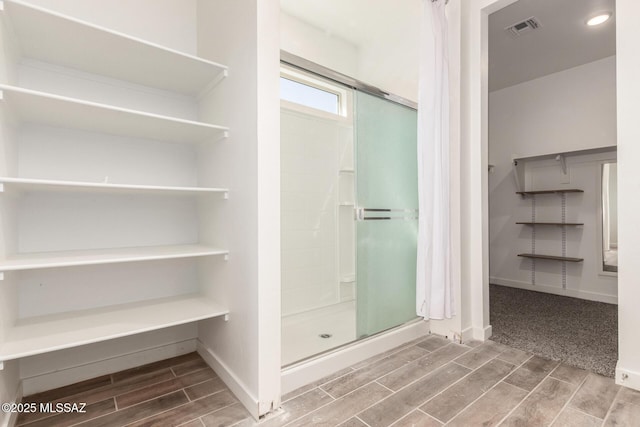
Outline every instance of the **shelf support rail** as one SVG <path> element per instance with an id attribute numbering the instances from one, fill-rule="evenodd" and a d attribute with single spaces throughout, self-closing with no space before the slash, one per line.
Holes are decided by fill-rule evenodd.
<path id="1" fill-rule="evenodd" d="M 531 228 L 531 254 L 536 254 L 536 249 L 535 245 L 536 239 L 536 198 L 535 194 L 531 196 L 531 221 L 533 224 Z M 535 286 L 536 282 L 535 270 L 536 268 L 536 262 L 535 258 L 531 258 L 531 285 Z"/>
<path id="2" fill-rule="evenodd" d="M 564 224 L 566 223 L 566 193 L 560 193 L 561 201 L 561 222 Z M 564 225 L 562 227 L 562 236 L 561 240 L 562 248 L 562 257 L 566 257 L 566 247 L 567 235 L 566 226 Z M 567 284 L 567 268 L 566 261 L 562 261 L 562 288 L 566 290 Z"/>

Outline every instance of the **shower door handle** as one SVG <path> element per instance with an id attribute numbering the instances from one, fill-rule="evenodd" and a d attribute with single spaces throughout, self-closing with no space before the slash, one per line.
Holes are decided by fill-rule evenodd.
<path id="1" fill-rule="evenodd" d="M 376 208 L 370 208 L 356 207 L 354 216 L 356 221 L 377 220 L 413 220 L 418 219 L 418 209 L 398 209 Z M 387 213 L 386 216 L 367 215 L 367 213 Z"/>

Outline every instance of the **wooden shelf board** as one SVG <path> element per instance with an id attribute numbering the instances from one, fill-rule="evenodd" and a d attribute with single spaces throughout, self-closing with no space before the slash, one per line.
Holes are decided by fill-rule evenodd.
<path id="1" fill-rule="evenodd" d="M 214 82 L 226 75 L 226 66 L 168 48 L 87 22 L 17 0 L 4 0 L 4 13 L 9 17 L 23 55 L 35 59 L 135 83 L 190 95 L 195 95 L 203 91 Z"/>
<path id="2" fill-rule="evenodd" d="M 516 256 L 535 259 L 540 259 L 557 261 L 576 262 L 581 262 L 585 259 L 581 258 L 567 257 L 548 255 L 536 254 L 529 254 L 523 253 Z"/>
<path id="3" fill-rule="evenodd" d="M 550 190 L 528 191 L 522 191 L 516 192 L 516 194 L 523 195 L 549 194 L 572 193 L 583 193 L 584 191 L 585 190 L 577 189 L 557 189 L 555 190 Z"/>
<path id="4" fill-rule="evenodd" d="M 544 225 L 565 226 L 582 226 L 585 224 L 583 223 L 572 223 L 552 222 L 516 222 L 516 224 L 521 225 Z"/>
<path id="5" fill-rule="evenodd" d="M 7 177 L 0 177 L 0 184 L 5 184 L 6 189 L 14 189 L 20 191 L 48 191 L 71 192 L 85 192 L 130 193 L 132 192 L 150 194 L 168 194 L 187 195 L 202 194 L 223 193 L 228 192 L 228 189 L 219 188 L 197 187 L 182 187 L 162 186 L 134 185 L 99 183 L 70 181 L 48 180 Z"/>
<path id="6" fill-rule="evenodd" d="M 200 245 L 168 245 L 166 246 L 159 246 L 128 248 L 118 248 L 75 251 L 44 252 L 12 255 L 0 261 L 0 272 L 77 266 L 146 261 L 219 255 L 227 255 L 229 251 Z"/>
<path id="7" fill-rule="evenodd" d="M 228 310 L 199 295 L 188 295 L 126 304 L 94 309 L 42 316 L 19 320 L 14 326 L 9 328 L 0 347 L 0 361 L 5 361 L 117 338 L 225 315 L 229 313 Z"/>
<path id="8" fill-rule="evenodd" d="M 3 102 L 16 112 L 18 119 L 25 122 L 32 122 L 54 126 L 110 134 L 179 143 L 194 143 L 224 137 L 228 131 L 226 127 L 143 112 L 46 93 L 18 87 L 0 84 Z"/>

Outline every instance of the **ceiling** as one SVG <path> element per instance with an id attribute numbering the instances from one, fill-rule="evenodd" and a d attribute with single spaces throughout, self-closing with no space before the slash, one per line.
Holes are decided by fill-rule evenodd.
<path id="1" fill-rule="evenodd" d="M 489 90 L 493 91 L 601 59 L 615 54 L 615 13 L 609 21 L 597 27 L 588 27 L 584 22 L 598 11 L 615 11 L 615 0 L 520 0 L 490 15 L 489 20 Z M 533 16 L 537 17 L 542 25 L 540 29 L 528 32 L 514 38 L 504 28 Z"/>
<path id="2" fill-rule="evenodd" d="M 489 20 L 489 90 L 493 91 L 610 56 L 615 54 L 615 16 L 603 25 L 596 27 L 587 27 L 584 21 L 598 11 L 615 11 L 615 0 L 520 0 L 490 15 Z M 420 0 L 281 0 L 281 7 L 284 12 L 326 32 L 332 36 L 341 38 L 359 47 L 374 45 L 384 46 L 380 42 L 386 40 L 396 43 L 400 36 L 406 38 L 419 37 Z M 542 24 L 541 28 L 514 38 L 504 28 L 535 15 Z"/>

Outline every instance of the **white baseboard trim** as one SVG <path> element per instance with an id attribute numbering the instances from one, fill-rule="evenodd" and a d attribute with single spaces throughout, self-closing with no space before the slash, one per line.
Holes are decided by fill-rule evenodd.
<path id="1" fill-rule="evenodd" d="M 22 379 L 22 384 L 24 395 L 29 395 L 43 391 L 52 389 L 112 373 L 192 352 L 196 350 L 196 339 L 191 339 L 180 342 L 173 343 L 104 359 L 73 367 Z"/>
<path id="2" fill-rule="evenodd" d="M 311 383 L 368 358 L 396 347 L 429 333 L 429 322 L 417 321 L 382 334 L 352 344 L 337 350 L 300 363 L 282 370 L 281 389 L 283 395 L 298 388 Z"/>
<path id="3" fill-rule="evenodd" d="M 204 345 L 199 339 L 197 342 L 197 351 L 209 366 L 210 366 L 245 407 L 249 413 L 253 416 L 256 421 L 260 416 L 260 409 L 258 399 L 250 393 L 248 389 L 243 383 L 215 354 L 212 350 L 204 346 Z"/>
<path id="4" fill-rule="evenodd" d="M 0 412 L 0 415 L 2 415 L 2 418 L 0 418 L 0 425 L 3 427 L 14 427 L 17 421 L 19 413 L 15 412 L 11 413 Z M 14 398 L 9 402 L 0 402 L 3 403 L 19 403 L 22 399 L 23 395 L 23 391 L 22 384 L 20 383 L 14 395 Z"/>
<path id="5" fill-rule="evenodd" d="M 640 391 L 640 372 L 636 372 L 631 370 L 626 369 L 620 365 L 619 360 L 616 367 L 615 380 L 616 384 Z"/>
<path id="6" fill-rule="evenodd" d="M 467 328 L 463 330 L 461 335 L 462 339 L 462 344 L 471 340 L 475 340 L 484 342 L 490 338 L 492 334 L 492 327 L 493 326 L 489 325 L 483 328 L 473 327 Z"/>
<path id="7" fill-rule="evenodd" d="M 541 284 L 531 285 L 530 283 L 494 277 L 490 277 L 490 283 L 503 286 L 535 291 L 588 300 L 613 304 L 617 304 L 617 296 L 573 289 L 563 289 L 560 287 Z"/>

